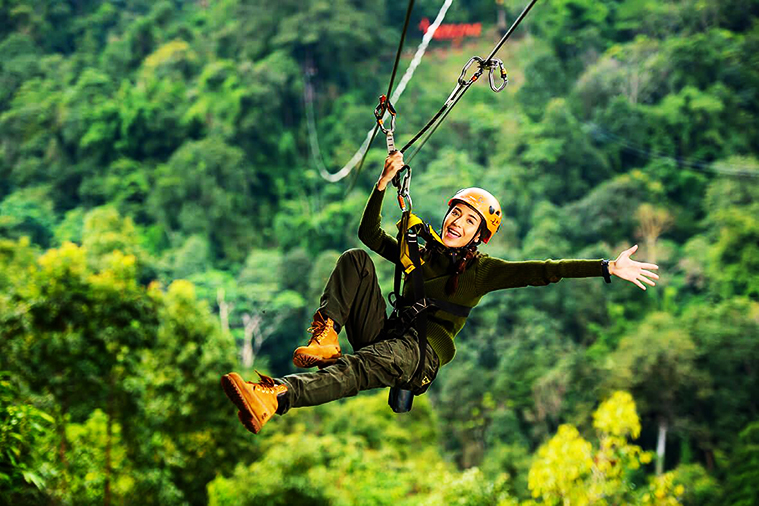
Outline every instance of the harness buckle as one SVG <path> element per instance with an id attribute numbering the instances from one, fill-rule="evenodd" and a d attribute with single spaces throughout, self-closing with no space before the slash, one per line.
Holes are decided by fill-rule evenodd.
<path id="1" fill-rule="evenodd" d="M 428 299 L 425 298 L 415 302 L 415 303 L 405 307 L 398 313 L 398 317 L 405 327 L 411 326 L 416 318 L 424 311 L 428 310 L 432 307 L 429 303 Z"/>

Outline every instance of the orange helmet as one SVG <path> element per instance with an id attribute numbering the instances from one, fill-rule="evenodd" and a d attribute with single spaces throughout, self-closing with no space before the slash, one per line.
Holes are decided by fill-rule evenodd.
<path id="1" fill-rule="evenodd" d="M 502 218 L 502 213 L 500 205 L 497 199 L 489 192 L 480 188 L 472 187 L 459 190 L 448 202 L 449 207 L 455 202 L 461 202 L 468 205 L 478 212 L 486 226 L 487 232 L 483 232 L 482 242 L 487 244 L 490 239 L 498 230 L 500 226 Z"/>

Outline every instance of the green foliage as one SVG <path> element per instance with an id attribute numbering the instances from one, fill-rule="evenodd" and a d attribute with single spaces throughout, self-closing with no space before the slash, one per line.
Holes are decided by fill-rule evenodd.
<path id="1" fill-rule="evenodd" d="M 0 333 L 8 366 L 34 390 L 49 395 L 65 416 L 74 422 L 47 443 L 70 449 L 64 461 L 44 466 L 51 483 L 49 495 L 88 502 L 101 498 L 108 489 L 114 498 L 140 495 L 146 503 L 180 503 L 183 497 L 203 498 L 204 484 L 211 476 L 214 468 L 223 468 L 223 456 L 236 444 L 223 438 L 229 419 L 220 414 L 224 400 L 218 394 L 218 367 L 231 368 L 228 357 L 234 357 L 233 342 L 219 335 L 217 324 L 210 319 L 207 308 L 197 303 L 191 284 L 175 282 L 165 295 L 156 288 L 147 289 L 136 282 L 136 258 L 105 246 L 123 244 L 124 235 L 109 236 L 110 231 L 96 236 L 103 240 L 93 243 L 93 252 L 66 242 L 60 249 L 50 250 L 37 260 L 36 265 L 23 266 L 22 259 L 3 259 L 7 266 L 16 263 L 23 270 L 5 282 L 9 284 L 8 299 L 4 295 L 0 308 L 3 323 Z M 164 475 L 156 474 L 152 462 L 163 462 Z M 51 368 L 46 374 L 39 374 L 40 363 Z M 221 466 L 206 467 L 215 457 Z M 92 225 L 103 222 L 94 216 Z M 115 218 L 106 211 L 105 220 Z"/>
<path id="2" fill-rule="evenodd" d="M 628 392 L 618 391 L 602 403 L 593 415 L 595 428 L 599 434 L 599 448 L 595 450 L 590 442 L 584 439 L 573 425 L 563 424 L 550 441 L 539 448 L 529 473 L 529 487 L 534 498 L 541 498 L 544 504 L 618 504 L 629 503 L 635 496 L 631 493 L 636 487 L 630 478 L 641 465 L 650 462 L 651 456 L 636 445 L 632 444 L 627 440 L 636 438 L 640 431 L 640 424 L 632 397 Z M 669 489 L 661 497 L 674 498 Z M 653 493 L 659 499 L 658 490 Z"/>
<path id="3" fill-rule="evenodd" d="M 241 260 L 249 247 L 257 241 L 252 229 L 265 222 L 271 211 L 262 200 L 254 198 L 256 177 L 248 168 L 241 150 L 227 145 L 219 139 L 209 139 L 201 141 L 186 143 L 181 149 L 177 150 L 168 162 L 157 169 L 154 186 L 149 197 L 149 205 L 167 230 L 187 235 L 200 234 L 208 238 L 217 250 L 217 254 L 225 256 L 232 260 Z"/>
<path id="4" fill-rule="evenodd" d="M 54 422 L 52 417 L 28 402 L 21 394 L 11 374 L 7 372 L 0 372 L 0 449 L 0 493 L 11 502 L 20 502 L 29 501 L 39 497 L 38 489 L 45 489 L 45 482 L 33 461 L 35 447 L 41 442 L 43 435 Z"/>
<path id="5" fill-rule="evenodd" d="M 633 392 L 641 412 L 640 447 L 652 449 L 656 427 L 666 420 L 670 437 L 664 473 L 646 486 L 645 467 L 627 476 L 646 492 L 624 494 L 625 502 L 706 504 L 751 503 L 753 424 L 756 420 L 759 237 L 756 183 L 759 140 L 759 4 L 755 1 L 560 0 L 538 4 L 501 52 L 512 83 L 497 96 L 478 82 L 414 161 L 414 210 L 433 224 L 440 223 L 448 196 L 463 186 L 484 186 L 500 198 L 506 215 L 500 232 L 482 252 L 514 260 L 551 257 L 608 258 L 640 238 L 640 259 L 656 254 L 663 279 L 645 294 L 622 284 L 585 280 L 485 297 L 458 338 L 456 362 L 443 369 L 428 396 L 399 424 L 378 395 L 288 415 L 254 441 L 239 425 L 218 387 L 218 375 L 234 368 L 247 317 L 259 318 L 262 337 L 255 364 L 285 375 L 339 252 L 360 245 L 354 233 L 385 154 L 382 142 L 374 144 L 353 192 L 323 181 L 312 164 L 304 108 L 304 72 L 309 72 L 322 158 L 332 171 L 349 159 L 374 121 L 370 111 L 386 84 L 404 11 L 396 2 L 347 1 L 83 1 L 7 0 L 0 5 L 0 368 L 12 373 L 11 403 L 29 422 L 38 409 L 55 417 L 52 430 L 22 432 L 20 465 L 35 471 L 40 488 L 12 470 L 13 502 L 101 502 L 108 484 L 111 503 L 140 498 L 145 504 L 205 504 L 206 500 L 277 502 L 279 490 L 316 503 L 507 504 L 529 499 L 528 477 L 532 454 L 566 423 L 578 428 L 573 441 L 590 432 L 598 396 L 618 388 Z M 513 20 L 523 3 L 470 0 L 453 4 L 446 22 L 483 22 L 484 37 L 460 42 L 434 41 L 398 106 L 398 143 L 424 124 L 449 93 L 465 60 L 491 50 L 498 11 Z M 421 17 L 435 15 L 439 1 L 417 1 L 401 64 L 407 64 Z M 672 219 L 669 229 L 646 235 L 641 209 L 663 210 Z M 392 284 L 392 264 L 372 255 L 385 292 Z M 391 234 L 399 212 L 389 197 L 382 224 Z M 344 481 L 325 480 L 323 469 L 344 473 Z M 608 433 L 625 416 L 609 416 L 602 433 Z M 599 435 L 586 443 L 599 448 L 611 440 Z"/>
<path id="6" fill-rule="evenodd" d="M 731 463 L 726 485 L 727 489 L 727 497 L 731 504 L 740 505 L 740 506 L 754 504 L 759 500 L 757 489 L 754 485 L 756 479 L 759 474 L 759 461 L 757 461 L 757 445 L 759 445 L 759 423 L 753 421 L 741 431 L 738 438 L 739 444 Z"/>
<path id="7" fill-rule="evenodd" d="M 26 235 L 35 243 L 45 247 L 50 245 L 53 233 L 53 226 L 56 219 L 53 207 L 53 203 L 48 194 L 49 190 L 44 187 L 33 187 L 20 190 L 6 197 L 0 204 L 0 232 L 3 236 L 11 238 L 19 238 Z"/>
<path id="8" fill-rule="evenodd" d="M 749 273 L 757 272 L 759 265 L 759 190 L 759 184 L 755 182 L 744 183 L 721 178 L 714 181 L 708 188 L 706 198 L 707 215 L 706 219 L 709 235 L 713 242 L 708 251 L 707 273 L 713 278 L 715 291 L 723 298 L 743 295 L 755 298 L 759 295 L 759 279 Z M 752 165 L 757 166 L 756 161 L 752 159 Z M 731 159 L 735 163 L 741 160 Z"/>
<path id="9" fill-rule="evenodd" d="M 81 424 L 73 423 L 65 426 L 66 438 L 71 448 L 67 456 L 70 467 L 68 471 L 72 476 L 85 478 L 72 480 L 68 497 L 74 502 L 85 503 L 94 503 L 102 499 L 106 479 L 114 480 L 109 485 L 112 500 L 117 503 L 126 504 L 134 488 L 134 472 L 127 457 L 120 424 L 111 422 L 102 410 L 97 409 Z M 101 471 L 110 467 L 114 478 Z"/>
<path id="10" fill-rule="evenodd" d="M 487 481 L 480 471 L 474 468 L 462 474 L 454 472 L 432 448 L 439 435 L 434 432 L 434 414 L 424 397 L 418 398 L 413 411 L 401 420 L 386 407 L 386 392 L 349 400 L 333 407 L 322 407 L 296 413 L 270 423 L 286 425 L 272 428 L 269 435 L 264 436 L 263 453 L 258 461 L 249 466 L 238 466 L 231 478 L 219 477 L 209 484 L 210 505 L 239 504 L 404 504 L 408 505 L 445 504 L 477 505 L 492 504 L 508 497 L 505 476 L 494 482 Z"/>

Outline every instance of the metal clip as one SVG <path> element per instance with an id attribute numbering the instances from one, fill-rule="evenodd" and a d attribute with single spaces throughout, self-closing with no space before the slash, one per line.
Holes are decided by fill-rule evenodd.
<path id="1" fill-rule="evenodd" d="M 374 114 L 380 129 L 385 134 L 388 153 L 390 154 L 396 151 L 394 140 L 394 134 L 396 115 L 396 111 L 390 101 L 384 94 L 379 97 L 379 103 L 375 109 Z M 387 112 L 390 116 L 390 128 L 387 128 L 384 123 L 383 118 Z"/>
<path id="2" fill-rule="evenodd" d="M 507 73 L 504 67 L 502 60 L 498 59 L 492 59 L 488 61 L 489 75 L 489 83 L 492 90 L 497 93 L 503 90 L 507 86 L 508 82 L 508 78 Z M 495 85 L 494 78 L 494 71 L 497 65 L 500 71 L 501 83 L 497 86 Z"/>
<path id="3" fill-rule="evenodd" d="M 459 86 L 468 86 L 477 81 L 482 74 L 487 69 L 489 72 L 489 81 L 491 89 L 495 92 L 499 92 L 503 90 L 508 83 L 507 73 L 501 60 L 494 58 L 487 61 L 477 56 L 473 56 L 462 69 L 461 73 L 458 79 Z M 469 79 L 465 79 L 468 69 L 476 62 L 478 65 L 478 69 Z M 496 67 L 500 69 L 500 74 L 501 82 L 496 86 L 494 74 Z"/>
<path id="4" fill-rule="evenodd" d="M 484 70 L 484 60 L 477 56 L 473 56 L 462 69 L 461 73 L 458 79 L 458 83 L 462 86 L 466 86 L 470 85 L 476 81 L 480 77 Z M 474 62 L 478 62 L 478 69 L 468 80 L 464 79 L 469 68 Z"/>
<path id="5" fill-rule="evenodd" d="M 409 194 L 411 177 L 411 169 L 408 165 L 404 165 L 396 174 L 391 182 L 398 190 L 398 201 L 401 211 L 411 210 L 412 206 L 412 200 Z M 401 182 L 400 174 L 404 171 L 406 171 Z M 408 205 L 405 204 L 407 200 Z"/>
<path id="6" fill-rule="evenodd" d="M 396 111 L 390 101 L 384 94 L 379 97 L 379 103 L 375 109 L 374 114 L 378 124 L 383 133 L 393 132 L 395 128 Z M 384 125 L 383 118 L 386 112 L 390 114 L 390 128 L 388 128 Z"/>

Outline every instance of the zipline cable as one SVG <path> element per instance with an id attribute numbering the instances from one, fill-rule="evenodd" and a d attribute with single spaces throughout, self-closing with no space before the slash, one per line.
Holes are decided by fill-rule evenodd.
<path id="1" fill-rule="evenodd" d="M 400 41 L 397 49 L 396 56 L 387 92 L 384 97 L 390 97 L 396 74 L 406 35 L 410 20 L 411 14 L 415 0 L 409 0 Z M 369 150 L 376 136 L 376 134 L 382 123 L 378 121 L 373 130 L 367 148 L 362 157 L 359 163 L 355 174 L 350 184 L 346 193 L 350 192 L 355 185 L 364 163 Z M 387 110 L 384 110 L 380 116 L 381 118 L 386 116 Z M 393 120 L 394 122 L 394 113 Z"/>
<path id="2" fill-rule="evenodd" d="M 320 151 L 313 110 L 313 90 L 309 93 L 306 88 L 310 87 L 310 80 L 306 80 L 304 91 L 304 98 L 306 103 L 307 115 L 311 115 L 313 121 L 307 121 L 309 131 L 311 154 L 315 164 L 321 176 L 329 182 L 337 182 L 348 176 L 353 169 L 360 163 L 362 164 L 371 143 L 377 132 L 379 126 L 375 123 L 374 129 L 369 130 L 361 146 L 346 164 L 336 173 L 329 173 L 323 162 L 323 158 Z M 433 22 L 428 28 L 419 44 L 412 60 L 391 97 L 393 103 L 398 101 L 412 78 L 437 30 L 444 20 L 453 0 L 445 0 Z"/>
<path id="3" fill-rule="evenodd" d="M 410 163 L 416 155 L 422 148 L 426 144 L 429 139 L 435 132 L 439 126 L 440 126 L 456 104 L 462 98 L 465 90 L 457 95 L 450 106 L 440 118 L 440 119 L 429 132 L 427 135 L 408 158 L 406 163 Z M 407 146 L 410 146 L 414 142 L 410 142 Z M 400 151 L 404 152 L 402 150 L 407 148 L 405 147 Z"/>
<path id="4" fill-rule="evenodd" d="M 582 130 L 594 139 L 599 140 L 606 140 L 617 144 L 628 150 L 648 159 L 653 158 L 672 162 L 677 165 L 683 166 L 702 171 L 715 173 L 720 175 L 749 178 L 755 178 L 759 177 L 759 171 L 748 166 L 742 166 L 730 165 L 719 162 L 710 162 L 703 160 L 683 158 L 670 155 L 663 152 L 644 148 L 637 144 L 606 129 L 597 123 L 591 122 L 582 123 L 583 127 Z"/>
<path id="5" fill-rule="evenodd" d="M 411 14 L 415 0 L 409 0 L 405 17 L 401 38 L 398 46 L 391 76 L 386 96 L 391 96 L 392 89 L 396 75 L 399 62 L 406 36 Z"/>

